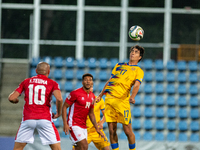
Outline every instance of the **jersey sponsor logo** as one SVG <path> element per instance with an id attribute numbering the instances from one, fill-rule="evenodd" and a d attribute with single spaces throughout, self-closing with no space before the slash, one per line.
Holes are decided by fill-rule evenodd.
<path id="1" fill-rule="evenodd" d="M 84 100 L 84 98 L 83 96 L 81 100 Z"/>
<path id="2" fill-rule="evenodd" d="M 45 80 L 34 78 L 35 79 L 30 79 L 30 81 L 28 82 L 32 83 L 45 84 L 47 85 L 47 80 Z"/>

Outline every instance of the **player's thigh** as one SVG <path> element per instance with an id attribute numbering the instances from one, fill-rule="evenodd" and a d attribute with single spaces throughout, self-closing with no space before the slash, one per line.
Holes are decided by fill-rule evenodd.
<path id="1" fill-rule="evenodd" d="M 34 141 L 34 131 L 36 127 L 36 120 L 25 120 L 27 121 L 22 121 L 21 123 L 18 131 L 15 138 L 15 142 L 24 143 L 33 143 Z"/>
<path id="2" fill-rule="evenodd" d="M 125 124 L 123 124 L 123 129 L 126 135 L 133 134 L 134 134 L 132 130 L 132 126 L 131 123 L 127 125 Z"/>
<path id="3" fill-rule="evenodd" d="M 77 142 L 75 146 L 75 150 L 87 150 L 88 148 L 88 146 L 87 139 L 83 139 L 83 140 Z"/>
<path id="4" fill-rule="evenodd" d="M 73 127 L 69 127 L 71 128 L 70 133 L 70 138 L 72 142 L 73 145 L 75 145 L 79 142 L 82 141 L 81 143 L 83 143 L 85 142 L 81 140 L 84 140 L 84 138 L 87 144 L 87 129 L 84 129 L 80 127 L 76 126 L 71 126 Z"/>
<path id="5" fill-rule="evenodd" d="M 129 96 L 128 98 L 124 99 L 122 103 L 120 103 L 119 111 L 118 122 L 120 122 L 120 123 L 128 125 L 130 122 L 131 124 L 131 112 L 129 100 Z"/>
<path id="6" fill-rule="evenodd" d="M 60 143 L 54 143 L 56 144 L 52 144 L 48 145 L 50 146 L 52 150 L 61 150 L 61 146 Z"/>
<path id="7" fill-rule="evenodd" d="M 36 128 L 38 132 L 43 145 L 50 145 L 55 144 L 60 142 L 60 136 L 58 131 L 53 122 L 46 120 L 38 120 L 37 122 L 37 126 Z"/>
<path id="8" fill-rule="evenodd" d="M 15 142 L 13 150 L 23 150 L 23 149 L 26 145 L 28 143 L 23 143 Z"/>
<path id="9" fill-rule="evenodd" d="M 108 127 L 110 135 L 111 134 L 116 133 L 117 129 L 117 122 L 108 122 Z"/>
<path id="10" fill-rule="evenodd" d="M 115 109 L 116 108 L 113 108 L 110 104 L 106 104 L 105 107 L 105 113 L 104 111 L 106 122 L 117 122 L 117 118 L 118 114 Z"/>
<path id="11" fill-rule="evenodd" d="M 87 142 L 89 145 L 92 141 L 93 137 L 92 133 L 89 133 L 88 131 L 87 136 Z"/>
<path id="12" fill-rule="evenodd" d="M 125 124 L 129 124 L 131 121 L 131 113 L 130 108 L 129 97 L 125 97 L 123 100 L 115 98 L 116 99 L 112 99 L 115 101 L 115 104 L 111 105 L 108 103 L 105 104 L 105 114 L 106 122 L 117 122 Z"/>

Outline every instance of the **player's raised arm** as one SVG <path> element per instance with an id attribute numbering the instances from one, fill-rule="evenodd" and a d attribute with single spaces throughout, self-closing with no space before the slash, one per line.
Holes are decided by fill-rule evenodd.
<path id="1" fill-rule="evenodd" d="M 71 106 L 67 103 L 65 101 L 62 108 L 62 112 L 63 126 L 63 132 L 64 130 L 65 134 L 69 134 L 70 129 L 68 124 L 67 121 L 67 108 Z"/>
<path id="2" fill-rule="evenodd" d="M 63 102 L 62 95 L 60 90 L 54 90 L 53 93 L 56 99 L 56 100 L 57 114 L 52 118 L 58 118 L 61 114 L 62 110 L 62 106 Z"/>
<path id="3" fill-rule="evenodd" d="M 19 98 L 20 94 L 18 91 L 13 91 L 8 97 L 8 99 L 10 102 L 15 104 L 19 102 L 18 96 Z"/>

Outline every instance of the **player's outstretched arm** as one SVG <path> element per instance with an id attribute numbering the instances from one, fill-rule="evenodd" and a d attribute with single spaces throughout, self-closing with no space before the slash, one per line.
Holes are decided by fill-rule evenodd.
<path id="1" fill-rule="evenodd" d="M 129 99 L 129 102 L 134 104 L 135 102 L 135 97 L 137 94 L 139 90 L 140 86 L 140 82 L 138 81 L 136 81 L 132 90 L 132 93 Z"/>
<path id="2" fill-rule="evenodd" d="M 99 95 L 100 96 L 97 96 L 96 100 L 98 103 L 101 99 L 104 93 L 106 87 L 110 81 L 111 80 L 111 76 L 110 78 L 106 83 L 104 87 Z"/>
<path id="3" fill-rule="evenodd" d="M 8 99 L 10 102 L 15 104 L 19 102 L 18 96 L 19 98 L 20 94 L 18 91 L 13 91 L 8 97 Z"/>
<path id="4" fill-rule="evenodd" d="M 67 109 L 70 105 L 68 103 L 64 102 L 62 109 L 62 113 L 63 125 L 63 132 L 64 130 L 65 134 L 69 134 L 70 129 L 68 124 L 67 123 Z"/>
<path id="5" fill-rule="evenodd" d="M 54 90 L 53 93 L 56 99 L 57 115 L 56 113 L 53 117 L 54 119 L 59 117 L 61 114 L 62 110 L 62 106 L 63 102 L 62 95 L 60 90 Z"/>

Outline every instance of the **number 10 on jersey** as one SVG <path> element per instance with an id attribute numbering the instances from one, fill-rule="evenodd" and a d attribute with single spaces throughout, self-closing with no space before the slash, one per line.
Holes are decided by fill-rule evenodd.
<path id="1" fill-rule="evenodd" d="M 37 105 L 43 105 L 45 102 L 45 97 L 46 87 L 43 85 L 36 85 L 34 88 L 34 84 L 31 84 L 28 86 L 29 90 L 29 105 L 32 105 L 33 104 L 33 100 L 34 98 L 34 103 Z M 39 96 L 41 97 L 39 101 Z"/>

